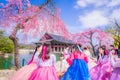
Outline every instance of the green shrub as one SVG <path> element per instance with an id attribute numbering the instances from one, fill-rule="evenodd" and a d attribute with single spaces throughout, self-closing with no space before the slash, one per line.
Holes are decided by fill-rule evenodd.
<path id="1" fill-rule="evenodd" d="M 4 34 L 0 32 L 0 51 L 4 53 L 13 53 L 14 46 L 13 42 L 9 39 L 9 37 L 2 35 Z"/>
<path id="2" fill-rule="evenodd" d="M 13 66 L 12 61 L 13 57 L 11 56 L 10 56 L 7 58 L 1 57 L 0 60 L 0 69 L 9 69 Z M 7 64 L 7 65 L 6 66 L 6 64 Z"/>

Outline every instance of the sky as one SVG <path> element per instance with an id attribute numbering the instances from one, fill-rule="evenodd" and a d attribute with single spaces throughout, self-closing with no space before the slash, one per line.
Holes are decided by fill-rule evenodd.
<path id="1" fill-rule="evenodd" d="M 56 0 L 56 4 L 61 8 L 61 17 L 64 22 L 68 28 L 72 33 L 77 32 L 84 31 L 84 30 L 89 28 L 104 27 L 109 26 L 112 22 L 113 24 L 113 20 L 115 19 L 120 21 L 120 0 Z"/>
<path id="2" fill-rule="evenodd" d="M 60 13 L 61 18 L 70 32 L 73 33 L 84 31 L 84 30 L 89 28 L 104 27 L 109 26 L 109 24 L 113 22 L 114 19 L 120 20 L 120 0 L 54 0 L 55 5 L 59 8 L 61 12 Z M 44 0 L 30 0 L 31 4 L 34 5 L 40 5 L 41 3 L 41 1 L 46 1 Z M 0 0 L 0 4 L 2 1 L 2 3 L 6 3 L 6 0 Z"/>

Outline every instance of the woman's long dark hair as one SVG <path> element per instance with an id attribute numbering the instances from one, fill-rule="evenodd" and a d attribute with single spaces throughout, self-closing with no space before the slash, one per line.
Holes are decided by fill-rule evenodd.
<path id="1" fill-rule="evenodd" d="M 42 45 L 37 45 L 33 54 L 34 56 L 37 51 L 37 49 Z"/>
<path id="2" fill-rule="evenodd" d="M 106 54 L 105 49 L 106 51 L 105 47 L 102 46 L 98 48 L 98 49 L 102 48 L 100 49 L 104 50 L 104 54 L 101 56 L 105 56 Z M 97 59 L 99 59 L 101 57 L 98 55 Z M 100 53 L 99 52 L 99 54 L 100 54 Z"/>
<path id="3" fill-rule="evenodd" d="M 75 49 L 75 52 L 80 52 L 80 50 L 79 50 L 77 45 L 73 45 L 73 47 L 71 48 Z"/>
<path id="4" fill-rule="evenodd" d="M 44 50 L 44 47 L 48 48 L 46 50 L 45 60 L 49 59 L 50 57 L 50 44 L 43 44 L 43 48 L 42 49 L 41 54 L 39 54 L 39 58 L 42 58 Z"/>
<path id="5" fill-rule="evenodd" d="M 104 50 L 104 52 L 103 56 L 106 55 L 106 51 L 105 53 L 106 48 L 103 46 L 99 47 L 103 50 Z"/>
<path id="6" fill-rule="evenodd" d="M 37 45 L 33 54 L 33 55 L 31 59 L 28 63 L 29 64 L 33 61 L 35 53 L 37 52 L 37 49 L 42 45 Z"/>

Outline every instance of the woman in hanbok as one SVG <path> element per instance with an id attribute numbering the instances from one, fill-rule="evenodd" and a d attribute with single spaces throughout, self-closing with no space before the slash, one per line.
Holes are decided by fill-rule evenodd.
<path id="1" fill-rule="evenodd" d="M 86 48 L 85 46 L 83 53 L 87 55 L 88 59 L 88 64 L 89 70 L 96 65 L 97 65 L 96 62 L 96 61 L 92 56 L 90 52 L 90 48 L 87 46 Z"/>
<path id="2" fill-rule="evenodd" d="M 69 47 L 67 46 L 64 50 L 62 54 L 64 55 L 65 59 L 67 59 L 70 55 Z"/>
<path id="3" fill-rule="evenodd" d="M 105 51 L 104 47 L 100 47 L 99 50 L 99 55 L 98 64 L 90 70 L 90 73 L 92 80 L 109 80 L 111 75 L 112 70 L 112 66 L 109 60 L 109 58 L 106 54 L 105 56 Z"/>
<path id="4" fill-rule="evenodd" d="M 57 67 L 57 73 L 58 77 L 61 77 L 67 70 L 69 66 L 69 65 L 66 60 L 63 54 L 61 54 L 60 57 L 60 61 L 56 63 L 58 64 L 56 65 Z"/>
<path id="5" fill-rule="evenodd" d="M 113 66 L 113 70 L 112 74 L 110 78 L 110 80 L 120 80 L 120 60 L 118 61 L 116 61 Z"/>
<path id="6" fill-rule="evenodd" d="M 69 65 L 66 60 L 68 59 L 66 58 L 69 58 L 71 51 L 70 53 L 70 48 L 71 47 L 67 46 L 66 47 L 60 56 L 60 61 L 57 62 L 57 73 L 58 77 L 60 77 L 65 73 L 63 72 L 67 72 L 66 71 L 69 66 Z"/>
<path id="7" fill-rule="evenodd" d="M 60 80 L 91 80 L 89 73 L 87 62 L 88 62 L 87 56 L 81 52 L 80 53 L 79 49 L 77 45 L 73 48 L 75 49 L 74 52 L 71 53 L 69 59 L 68 57 L 67 61 L 70 65 L 70 66 L 65 73 L 61 78 Z"/>
<path id="8" fill-rule="evenodd" d="M 10 78 L 9 80 L 28 80 L 31 74 L 37 67 L 37 62 L 36 62 L 38 58 L 39 60 L 38 56 L 41 52 L 42 48 L 42 45 L 38 45 L 36 48 L 31 60 L 28 64 L 28 65 L 25 66 L 20 69 L 11 77 Z"/>
<path id="9" fill-rule="evenodd" d="M 34 70 L 29 79 L 30 80 L 59 80 L 56 73 L 55 67 L 56 59 L 55 55 L 50 53 L 50 49 L 49 45 L 44 44 L 42 51 L 42 52 L 39 56 L 39 58 L 37 62 L 38 62 L 38 68 Z"/>
<path id="10" fill-rule="evenodd" d="M 120 60 L 116 60 L 116 58 L 114 54 L 112 53 L 109 54 L 110 58 L 110 59 L 113 69 L 112 76 L 111 74 L 110 80 L 120 80 Z"/>

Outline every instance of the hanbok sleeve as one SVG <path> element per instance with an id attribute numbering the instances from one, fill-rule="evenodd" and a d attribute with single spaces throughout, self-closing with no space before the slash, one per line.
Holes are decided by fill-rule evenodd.
<path id="1" fill-rule="evenodd" d="M 109 58 L 110 62 L 114 68 L 115 60 L 115 59 L 112 53 L 109 53 Z"/>
<path id="2" fill-rule="evenodd" d="M 54 54 L 52 54 L 52 63 L 54 66 L 55 68 L 56 66 L 56 58 Z"/>
<path id="3" fill-rule="evenodd" d="M 36 62 L 39 66 L 39 57 L 38 57 L 40 53 L 38 52 L 36 52 L 34 56 L 33 62 Z"/>
<path id="4" fill-rule="evenodd" d="M 118 62 L 117 60 L 113 66 L 115 68 L 120 67 L 120 59 Z"/>
<path id="5" fill-rule="evenodd" d="M 67 60 L 62 60 L 60 65 L 61 69 L 60 72 L 63 72 L 65 69 L 65 61 Z"/>
<path id="6" fill-rule="evenodd" d="M 114 54 L 115 52 L 115 50 L 110 51 L 111 54 Z"/>
<path id="7" fill-rule="evenodd" d="M 63 54 L 65 58 L 66 60 L 69 56 L 69 52 L 65 49 L 62 54 Z"/>
<path id="8" fill-rule="evenodd" d="M 103 63 L 109 62 L 109 57 L 106 55 L 102 56 L 101 56 L 99 60 L 100 62 L 100 64 L 105 64 Z"/>
<path id="9" fill-rule="evenodd" d="M 84 53 L 84 59 L 87 64 L 88 62 L 88 58 Z M 83 53 L 82 52 L 82 54 L 83 54 Z"/>
<path id="10" fill-rule="evenodd" d="M 99 54 L 99 59 L 97 64 L 103 64 L 104 61 L 103 60 L 102 56 L 100 55 Z"/>
<path id="11" fill-rule="evenodd" d="M 74 58 L 74 53 L 71 53 L 70 57 L 65 60 L 67 61 L 69 65 L 72 65 L 72 61 Z"/>

